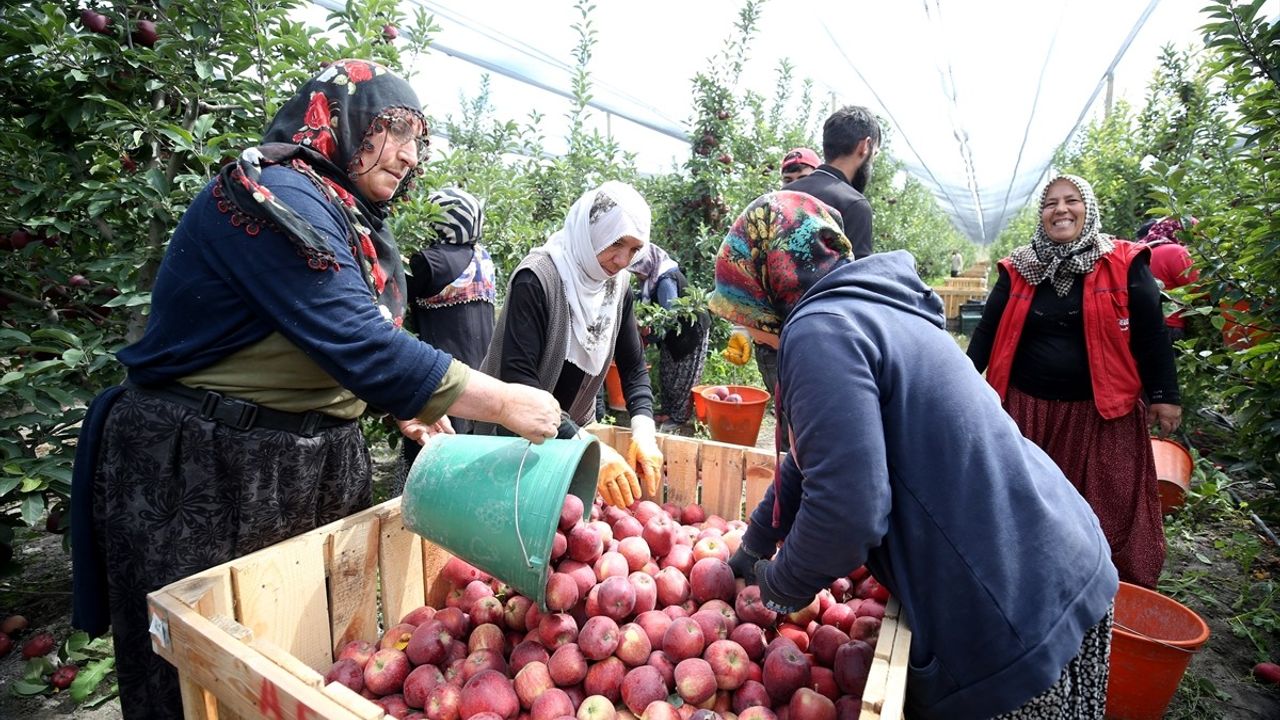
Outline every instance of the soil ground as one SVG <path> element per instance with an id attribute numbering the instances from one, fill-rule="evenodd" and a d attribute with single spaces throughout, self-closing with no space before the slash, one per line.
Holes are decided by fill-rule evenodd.
<path id="1" fill-rule="evenodd" d="M 1280 660 L 1280 608 L 1276 603 L 1280 577 L 1280 551 L 1263 541 L 1244 515 L 1196 513 L 1195 522 L 1171 521 L 1169 557 L 1161 590 L 1192 608 L 1208 622 L 1212 635 L 1207 643 L 1194 657 L 1166 717 L 1182 720 L 1274 720 L 1280 717 L 1280 688 L 1256 684 L 1249 673 L 1254 664 L 1271 652 L 1270 661 Z M 22 573 L 0 578 L 0 616 L 15 613 L 25 615 L 32 623 L 24 638 L 40 630 L 49 630 L 62 642 L 70 633 L 70 562 L 60 537 L 40 532 L 19 544 Z M 24 663 L 16 647 L 0 661 L 0 718 L 82 718 L 88 720 L 114 720 L 122 717 L 117 698 L 90 708 L 76 705 L 65 692 L 47 696 L 20 697 L 10 691 L 13 683 L 22 677 Z M 396 468 L 395 453 L 374 452 L 380 459 L 379 481 L 384 483 Z M 759 435 L 758 447 L 773 448 L 773 418 L 768 415 Z M 100 687 L 99 695 L 110 688 L 111 676 Z"/>

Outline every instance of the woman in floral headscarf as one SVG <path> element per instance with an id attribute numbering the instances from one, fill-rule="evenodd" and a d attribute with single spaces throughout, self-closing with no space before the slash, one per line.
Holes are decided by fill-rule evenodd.
<path id="1" fill-rule="evenodd" d="M 1165 548 L 1156 477 L 1148 427 L 1154 423 L 1164 435 L 1178 429 L 1181 413 L 1175 368 L 1161 310 L 1159 290 L 1149 266 L 1150 249 L 1102 233 L 1097 201 L 1089 182 L 1073 175 L 1058 175 L 1047 184 L 1040 198 L 1041 221 L 1031 241 L 999 262 L 999 275 L 967 353 L 997 392 L 1024 434 L 1049 454 L 1095 510 L 1110 545 L 1120 579 L 1154 589 L 1164 561 Z M 1151 401 L 1149 408 L 1143 401 L 1144 390 Z"/>
<path id="2" fill-rule="evenodd" d="M 154 285 L 150 321 L 143 337 L 117 354 L 129 372 L 125 385 L 101 393 L 84 419 L 73 479 L 74 624 L 97 635 L 112 625 L 123 713 L 128 719 L 182 717 L 176 670 L 150 650 L 145 595 L 168 583 L 355 512 L 371 502 L 371 463 L 357 420 L 368 403 L 396 415 L 405 433 L 418 439 L 446 413 L 500 423 L 535 442 L 555 435 L 559 410 L 550 394 L 489 379 L 401 330 L 405 301 L 405 276 L 397 248 L 384 223 L 389 203 L 405 191 L 425 157 L 427 128 L 412 87 L 377 63 L 343 59 L 307 82 L 278 112 L 258 146 L 246 150 L 195 197 L 175 231 Z"/>
<path id="3" fill-rule="evenodd" d="M 610 180 L 582 195 L 569 209 L 562 228 L 524 258 L 512 275 L 504 304 L 482 370 L 504 381 L 539 387 L 552 392 L 564 410 L 565 419 L 559 437 L 573 437 L 595 419 L 595 402 L 611 360 L 616 358 L 631 419 L 632 438 L 627 458 L 603 445 L 597 489 L 607 503 L 626 508 L 642 497 L 640 481 L 649 498 L 657 493 L 662 463 L 652 413 L 652 394 L 629 289 L 629 267 L 649 243 L 651 212 L 646 200 L 630 185 Z M 492 428 L 482 426 L 477 432 L 489 432 Z"/>
<path id="4" fill-rule="evenodd" d="M 864 566 L 898 601 L 912 628 L 906 703 L 913 719 L 1103 718 L 1113 597 L 1118 586 L 1104 537 L 1088 505 L 1043 451 L 1023 437 L 946 330 L 941 301 L 918 276 L 913 257 L 905 251 L 879 253 L 853 262 L 850 243 L 827 207 L 807 194 L 783 191 L 760 196 L 739 216 L 717 254 L 710 309 L 778 351 L 778 399 L 793 448 L 779 463 L 775 481 L 752 513 L 739 547 L 728 561 L 735 574 L 758 587 L 762 603 L 780 614 L 802 609 L 835 580 Z M 862 686 L 844 682 L 840 691 L 857 695 Z"/>

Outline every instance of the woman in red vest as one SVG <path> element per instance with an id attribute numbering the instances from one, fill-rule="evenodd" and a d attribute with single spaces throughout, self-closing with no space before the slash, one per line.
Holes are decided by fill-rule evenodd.
<path id="1" fill-rule="evenodd" d="M 967 353 L 986 377 L 1025 436 L 1047 451 L 1093 508 L 1112 549 L 1112 558 L 1122 580 L 1154 589 L 1164 561 L 1165 547 L 1149 428 L 1154 423 L 1162 434 L 1172 433 L 1180 424 L 1181 412 L 1174 360 L 1161 310 L 1159 289 L 1150 269 L 1150 249 L 1102 233 L 1097 200 L 1087 180 L 1060 174 L 1047 184 L 1040 201 L 1041 221 L 1031 241 L 999 262 L 999 275 Z M 1143 404 L 1144 389 L 1152 404 Z"/>

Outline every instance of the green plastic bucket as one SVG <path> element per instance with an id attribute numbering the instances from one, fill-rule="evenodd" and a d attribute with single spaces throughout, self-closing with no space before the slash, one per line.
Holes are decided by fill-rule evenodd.
<path id="1" fill-rule="evenodd" d="M 565 497 L 570 492 L 583 500 L 585 520 L 595 496 L 600 452 L 597 440 L 549 440 L 538 446 L 516 437 L 436 435 L 427 442 L 410 469 L 402 498 L 402 512 L 405 527 L 504 582 L 544 607 L 551 549 Z"/>

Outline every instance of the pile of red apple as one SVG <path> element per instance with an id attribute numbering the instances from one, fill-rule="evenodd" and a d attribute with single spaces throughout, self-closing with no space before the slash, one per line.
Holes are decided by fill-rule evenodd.
<path id="1" fill-rule="evenodd" d="M 744 400 L 739 393 L 734 392 L 729 388 L 725 386 L 712 386 L 703 391 L 705 397 L 725 402 L 734 403 L 740 403 Z"/>
<path id="2" fill-rule="evenodd" d="M 781 616 L 762 605 L 758 588 L 736 581 L 727 561 L 740 543 L 745 523 L 706 515 L 701 507 L 639 502 L 629 511 L 595 505 L 587 522 L 581 500 L 567 497 L 554 539 L 545 610 L 459 558 L 451 558 L 441 574 L 452 586 L 443 608 L 420 607 L 386 630 L 377 644 L 359 639 L 344 646 L 326 676 L 371 699 L 393 717 L 438 720 L 721 720 L 845 720 L 857 717 L 888 593 L 862 568 L 820 592 L 806 609 Z"/>

